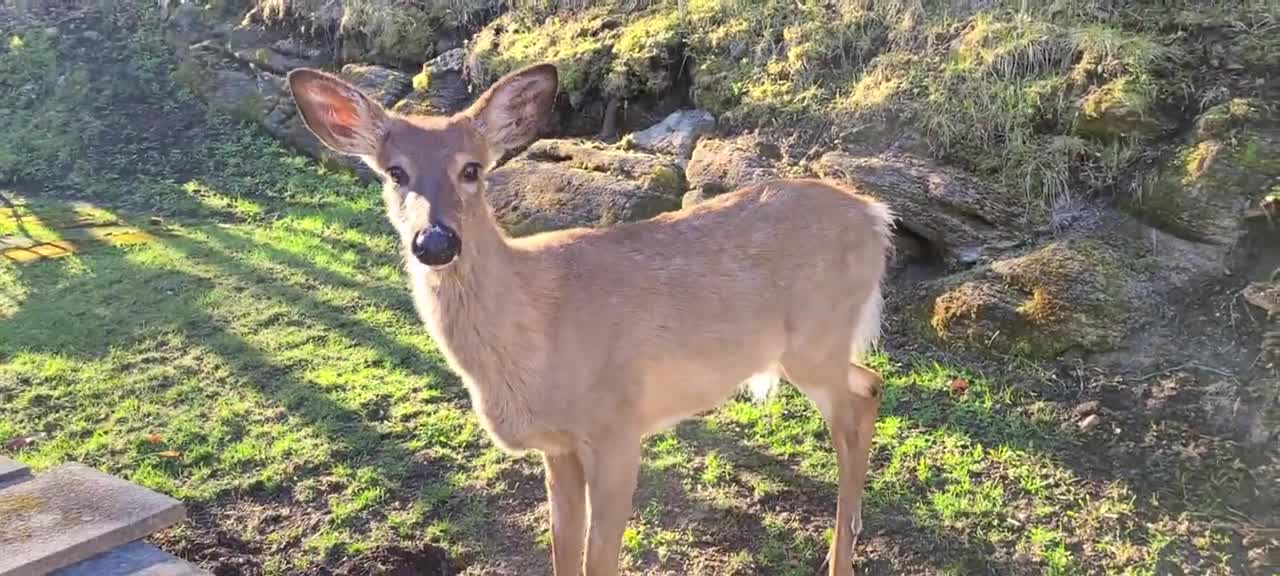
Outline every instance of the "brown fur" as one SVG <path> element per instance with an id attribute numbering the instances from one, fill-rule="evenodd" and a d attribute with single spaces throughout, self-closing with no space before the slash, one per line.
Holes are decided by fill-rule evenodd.
<path id="1" fill-rule="evenodd" d="M 367 111 L 372 103 L 332 76 L 303 72 L 293 90 L 318 92 L 297 98 L 305 119 L 319 137 L 338 151 L 359 154 L 380 173 L 398 167 L 410 174 L 407 186 L 386 186 L 388 216 L 402 237 L 414 303 L 453 368 L 464 380 L 483 426 L 503 449 L 543 451 L 552 510 L 553 560 L 556 574 L 615 575 L 622 532 L 630 515 L 643 437 L 722 403 L 752 375 L 782 372 L 814 401 L 830 425 L 841 471 L 836 531 L 829 559 L 831 575 L 850 575 L 851 551 L 861 525 L 860 506 L 880 383 L 877 375 L 849 361 L 874 336 L 879 324 L 880 288 L 889 248 L 890 216 L 885 206 L 845 188 L 815 180 L 776 181 L 755 185 L 685 210 L 606 229 L 575 229 L 511 240 L 502 232 L 483 198 L 483 181 L 468 183 L 458 177 L 464 165 L 475 161 L 487 171 L 501 154 L 530 142 L 549 112 L 557 81 L 554 68 L 542 65 L 514 72 L 496 83 L 471 109 L 451 118 L 404 118 Z M 408 250 L 414 234 L 430 221 L 447 223 L 462 237 L 462 252 L 455 262 L 437 269 L 419 263 Z M 375 141 L 373 151 L 350 146 Z"/>

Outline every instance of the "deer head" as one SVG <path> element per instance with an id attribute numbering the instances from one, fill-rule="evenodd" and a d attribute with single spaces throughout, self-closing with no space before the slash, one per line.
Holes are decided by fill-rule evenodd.
<path id="1" fill-rule="evenodd" d="M 387 214 L 408 252 L 429 269 L 439 271 L 450 266 L 463 255 L 462 245 L 473 231 L 476 226 L 493 226 L 483 202 L 487 174 L 506 152 L 523 147 L 537 138 L 551 111 L 557 91 L 558 75 L 554 65 L 538 64 L 504 75 L 467 109 L 451 117 L 403 116 L 388 112 L 354 86 L 331 74 L 308 68 L 292 70 L 287 79 L 304 122 L 323 144 L 338 152 L 358 157 L 383 178 Z M 468 218 L 468 214 L 487 216 L 482 218 Z"/>

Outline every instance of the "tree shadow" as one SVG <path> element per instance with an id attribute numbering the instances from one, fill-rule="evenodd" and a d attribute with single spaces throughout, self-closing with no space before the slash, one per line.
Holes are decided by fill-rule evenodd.
<path id="1" fill-rule="evenodd" d="M 423 342 L 407 342 L 357 313 L 372 306 L 386 310 L 396 324 L 419 326 L 406 289 L 323 266 L 237 229 L 205 226 L 183 232 L 157 235 L 157 243 L 174 254 L 177 261 L 143 262 L 130 250 L 108 245 L 87 246 L 82 266 L 42 263 L 32 295 L 0 328 L 0 359 L 22 349 L 88 360 L 140 342 L 159 332 L 177 332 L 188 342 L 208 347 L 243 381 L 318 433 L 335 448 L 335 461 L 376 468 L 391 488 L 390 504 L 412 504 L 424 484 L 458 468 L 455 463 L 435 461 L 405 447 L 406 437 L 378 427 L 392 398 L 380 398 L 373 409 L 359 409 L 337 400 L 308 379 L 302 368 L 257 345 L 249 334 L 209 308 L 208 294 L 216 290 L 235 290 L 239 298 L 297 312 L 297 317 L 265 313 L 246 329 L 296 321 L 369 349 L 383 361 L 421 377 L 443 395 L 442 401 L 463 402 L 465 393 L 441 357 Z M 717 451 L 738 467 L 780 488 L 729 506 L 714 500 L 678 472 L 646 468 L 636 502 L 638 510 L 657 504 L 657 526 L 690 532 L 698 549 L 715 549 L 717 557 L 748 556 L 769 567 L 814 574 L 824 560 L 825 548 L 818 539 L 834 517 L 836 485 L 799 471 L 796 462 L 776 456 L 745 439 L 747 434 L 688 423 L 675 432 L 699 457 Z M 1108 452 L 1092 449 L 1091 441 L 1052 422 L 959 400 L 942 389 L 911 385 L 889 389 L 881 416 L 906 416 L 918 427 L 953 430 L 986 447 L 1003 446 L 1044 456 L 1086 482 L 1108 483 L 1121 479 Z M 858 553 L 859 574 L 892 574 L 904 569 L 1006 574 L 1039 572 L 1041 565 L 995 549 L 988 539 L 920 520 L 914 509 L 921 505 L 921 495 L 870 493 L 865 516 L 868 530 Z M 522 571 L 546 572 L 546 554 L 526 522 L 515 519 L 541 507 L 544 496 L 538 468 L 518 464 L 505 469 L 498 492 L 460 488 L 451 502 L 472 501 L 486 509 L 480 533 L 517 548 L 509 560 Z M 327 255 L 338 259 L 343 249 L 360 257 L 358 269 L 395 263 L 399 254 L 381 254 L 364 245 L 344 245 Z M 197 512 L 241 498 L 266 506 L 283 503 L 306 507 L 277 492 L 233 494 L 197 508 Z M 680 552 L 664 559 L 645 552 L 638 560 L 642 569 L 685 571 Z M 821 524 L 787 536 L 766 520 L 769 514 Z M 231 533 L 229 519 L 193 512 L 197 530 Z M 236 540 L 229 546 L 248 547 L 251 558 L 264 554 L 256 541 Z M 1164 513 L 1139 498 L 1139 515 L 1154 516 Z M 374 510 L 352 529 L 362 529 L 383 518 Z M 355 293 L 354 297 L 334 299 L 322 294 L 331 288 Z M 213 547 L 196 560 L 237 552 Z M 324 476 L 329 467 L 301 470 L 300 475 Z M 873 477 L 887 464 L 881 454 L 872 470 Z M 729 492 L 749 495 L 751 487 L 738 485 Z M 1143 449 L 1130 447 L 1125 454 L 1141 457 Z M 432 513 L 452 513 L 458 510 L 447 506 Z M 343 560 L 335 557 L 325 563 L 329 568 Z"/>
<path id="2" fill-rule="evenodd" d="M 429 349 L 395 339 L 372 324 L 353 317 L 352 310 L 322 301 L 309 291 L 294 286 L 237 259 L 234 251 L 188 235 L 156 234 L 157 249 L 171 252 L 169 258 L 143 262 L 136 251 L 102 243 L 83 245 L 81 253 L 62 259 L 26 265 L 21 273 L 32 291 L 0 328 L 0 359 L 8 360 L 24 353 L 49 354 L 86 363 L 139 346 L 162 334 L 175 334 L 184 345 L 206 348 L 218 362 L 230 370 L 233 381 L 250 386 L 266 400 L 264 410 L 280 409 L 280 419 L 294 419 L 321 437 L 332 454 L 331 460 L 295 472 L 300 477 L 323 477 L 333 474 L 335 466 L 373 468 L 393 490 L 390 501 L 412 502 L 419 485 L 440 472 L 432 468 L 450 466 L 406 449 L 404 432 L 387 432 L 374 424 L 385 416 L 389 396 L 368 403 L 373 409 L 359 409 L 338 400 L 306 376 L 303 366 L 262 348 L 247 331 L 277 322 L 304 322 L 325 333 L 340 334 L 360 349 L 399 369 L 419 375 L 423 384 L 444 393 L 439 402 L 456 401 L 463 393 L 441 359 Z M 234 502 L 253 502 L 262 507 L 328 506 L 324 499 L 308 504 L 296 501 L 286 490 L 252 488 L 243 492 L 218 494 L 212 501 L 194 503 L 191 518 L 196 532 L 214 533 L 216 544 L 200 548 L 193 560 L 217 563 L 219 556 L 256 555 L 265 543 L 226 536 L 237 533 L 228 520 L 204 512 Z M 219 290 L 239 291 L 238 297 L 262 304 L 263 309 L 297 310 L 296 316 L 270 313 L 242 322 L 210 309 L 209 294 Z M 87 463 L 129 476 L 129 465 L 86 454 Z M 357 532 L 384 515 L 374 508 L 349 527 Z M 192 467 L 212 466 L 215 455 L 189 456 L 182 465 Z M 242 565 L 236 573 L 259 574 L 262 566 Z M 62 434 L 56 422 L 46 432 L 56 439 Z M 234 436 L 221 440 L 225 449 L 242 438 Z M 0 395 L 4 402 L 23 390 L 19 388 Z"/>

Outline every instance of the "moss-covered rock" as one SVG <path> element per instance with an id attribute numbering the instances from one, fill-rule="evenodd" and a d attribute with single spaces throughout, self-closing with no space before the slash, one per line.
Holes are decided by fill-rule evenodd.
<path id="1" fill-rule="evenodd" d="M 303 35 L 338 40 L 339 56 L 342 61 L 359 61 L 390 65 L 417 64 L 452 46 L 446 46 L 440 41 L 456 36 L 457 30 L 470 28 L 504 4 L 496 0 L 407 1 L 401 0 L 252 0 L 245 20 Z"/>
<path id="2" fill-rule="evenodd" d="M 941 258 L 954 266 L 967 266 L 1009 249 L 1023 238 L 1026 221 L 1025 214 L 1019 208 L 1019 198 L 1003 189 L 961 171 L 902 154 L 884 154 L 876 156 L 855 156 L 841 152 L 832 152 L 822 156 L 813 166 L 819 176 L 851 185 L 860 192 L 882 199 L 895 211 L 898 226 L 929 242 Z"/>
<path id="3" fill-rule="evenodd" d="M 483 88 L 510 71 L 537 62 L 556 63 L 560 74 L 561 88 L 574 106 L 580 106 L 591 97 L 628 98 L 640 95 L 660 96 L 671 86 L 673 75 L 670 67 L 676 57 L 680 37 L 677 18 L 673 12 L 658 10 L 627 15 L 605 6 L 570 14 L 559 14 L 543 20 L 521 12 L 510 12 L 493 21 L 473 39 L 468 57 L 468 67 L 473 83 Z"/>
<path id="4" fill-rule="evenodd" d="M 400 71 L 377 65 L 363 64 L 347 64 L 342 67 L 341 76 L 364 93 L 384 107 L 390 107 L 411 92 L 413 88 L 410 76 Z"/>
<path id="5" fill-rule="evenodd" d="M 579 227 L 596 227 L 649 218 L 662 212 L 679 208 L 685 182 L 678 166 L 661 157 L 617 150 L 580 142 L 560 140 L 542 140 L 490 175 L 487 197 L 500 223 L 513 235 L 525 235 L 549 230 Z"/>
<path id="6" fill-rule="evenodd" d="M 754 183 L 779 178 L 780 172 L 775 163 L 781 158 L 780 149 L 757 136 L 745 135 L 728 139 L 705 138 L 698 141 L 686 169 L 686 174 L 691 190 L 697 192 L 690 200 L 695 203 Z"/>
<path id="7" fill-rule="evenodd" d="M 1160 124 L 1152 113 L 1152 101 L 1157 89 L 1148 81 L 1134 76 L 1125 76 L 1099 86 L 1095 86 L 1080 99 L 1073 130 L 1076 135 L 1102 141 L 1113 141 L 1125 138 L 1151 136 L 1160 130 Z"/>
<path id="8" fill-rule="evenodd" d="M 988 266 L 938 281 L 926 290 L 933 294 L 921 316 L 928 318 L 928 330 L 942 340 L 977 348 L 1026 354 L 1037 357 L 1052 357 L 1073 348 L 1089 351 L 1102 351 L 1115 347 L 1127 333 L 1139 304 L 1140 287 L 1149 272 L 1146 262 L 1123 248 L 1098 239 L 1089 238 L 1053 242 L 1021 256 L 997 261 Z"/>
<path id="9" fill-rule="evenodd" d="M 1264 118 L 1261 106 L 1237 99 L 1209 110 L 1199 118 L 1191 141 L 1177 150 L 1166 163 L 1157 170 L 1147 186 L 1126 204 L 1130 211 L 1153 226 L 1185 238 L 1227 246 L 1233 246 L 1244 233 L 1243 216 L 1262 199 L 1280 177 L 1280 129 Z"/>
<path id="10" fill-rule="evenodd" d="M 421 71 L 412 78 L 413 91 L 394 106 L 393 111 L 409 115 L 450 115 L 463 109 L 472 101 L 473 97 L 463 76 L 465 50 L 460 48 L 447 51 L 434 59 L 423 64 Z"/>

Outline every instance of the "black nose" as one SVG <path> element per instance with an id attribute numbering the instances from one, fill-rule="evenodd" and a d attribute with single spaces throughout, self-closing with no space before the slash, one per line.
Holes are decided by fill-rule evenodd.
<path id="1" fill-rule="evenodd" d="M 461 247 L 461 240 L 454 230 L 442 224 L 433 224 L 428 228 L 417 232 L 413 239 L 412 252 L 419 261 L 429 266 L 441 266 L 452 262 L 459 254 Z"/>

